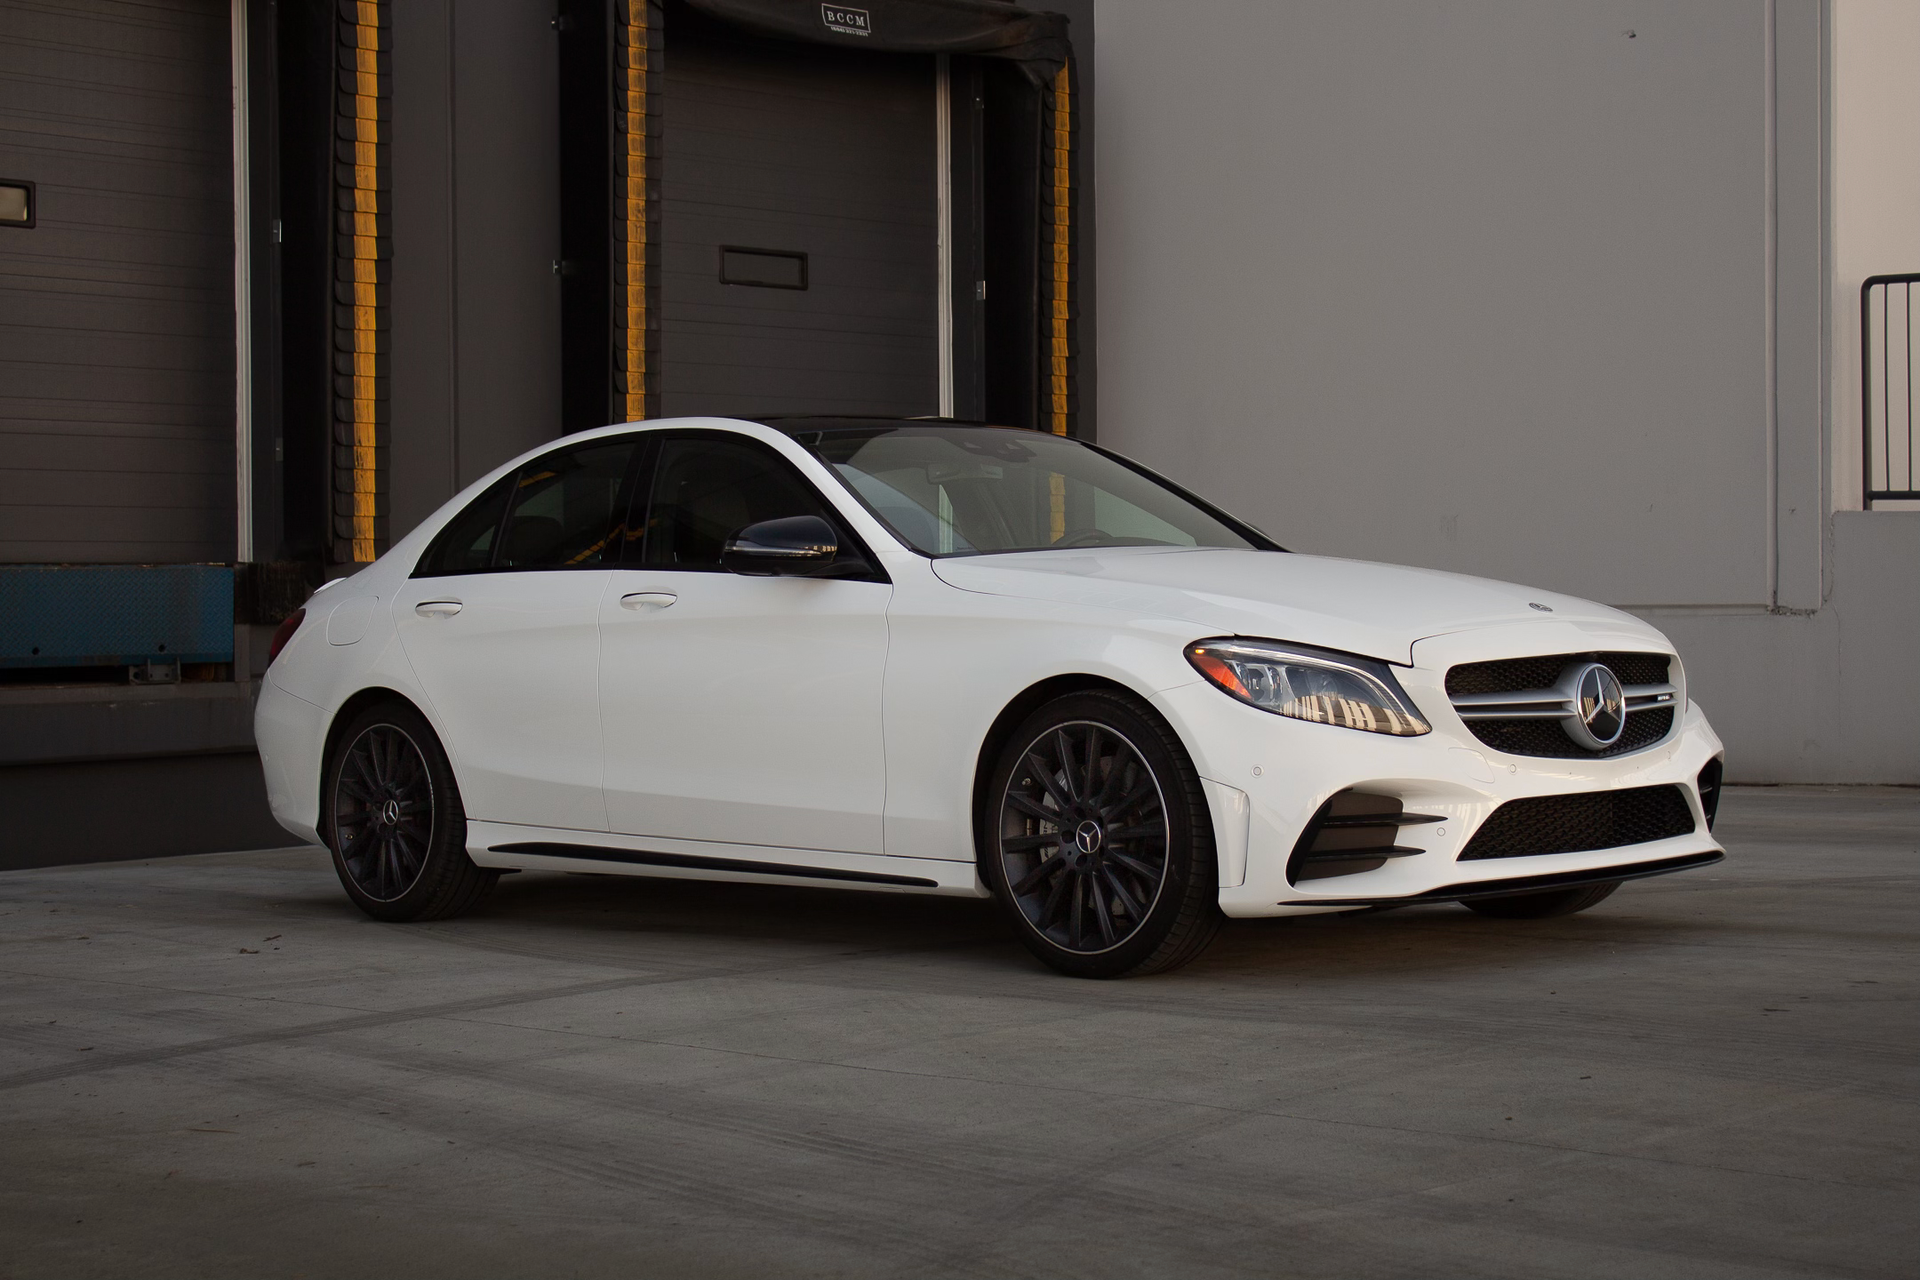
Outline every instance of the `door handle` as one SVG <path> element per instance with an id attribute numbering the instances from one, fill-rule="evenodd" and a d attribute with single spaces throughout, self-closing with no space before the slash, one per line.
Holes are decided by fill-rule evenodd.
<path id="1" fill-rule="evenodd" d="M 620 600 L 621 607 L 630 611 L 651 612 L 666 608 L 674 604 L 678 596 L 672 592 L 636 592 L 625 595 Z"/>
<path id="2" fill-rule="evenodd" d="M 460 612 L 463 606 L 461 602 L 454 600 L 437 600 L 421 602 L 415 605 L 414 610 L 419 617 L 448 617 Z"/>

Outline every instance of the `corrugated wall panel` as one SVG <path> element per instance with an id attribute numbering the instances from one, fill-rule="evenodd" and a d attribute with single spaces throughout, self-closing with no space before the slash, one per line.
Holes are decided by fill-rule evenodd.
<path id="1" fill-rule="evenodd" d="M 37 227 L 0 229 L 0 562 L 119 562 L 225 560 L 233 556 L 234 404 L 229 9 L 221 0 L 0 0 L 0 176 L 38 183 Z"/>
<path id="2" fill-rule="evenodd" d="M 938 245 L 935 158 L 935 72 L 932 57 L 871 54 L 812 44 L 764 43 L 668 18 L 665 33 L 664 188 L 661 255 L 662 371 L 658 386 L 662 414 L 784 412 L 930 414 L 938 411 Z M 722 284 L 718 258 L 722 245 L 808 254 L 808 286 L 803 290 Z"/>

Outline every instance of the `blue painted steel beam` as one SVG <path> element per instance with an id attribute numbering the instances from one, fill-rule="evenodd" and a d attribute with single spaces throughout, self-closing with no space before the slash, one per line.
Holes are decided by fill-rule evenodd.
<path id="1" fill-rule="evenodd" d="M 147 662 L 229 662 L 233 661 L 234 571 L 230 566 L 204 565 L 115 566 L 91 565 L 0 565 L 0 668 L 138 665 Z"/>

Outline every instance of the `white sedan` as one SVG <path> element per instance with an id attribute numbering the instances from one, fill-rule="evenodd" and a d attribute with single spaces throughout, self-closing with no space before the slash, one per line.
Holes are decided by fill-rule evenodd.
<path id="1" fill-rule="evenodd" d="M 693 418 L 616 426 L 574 435 L 499 467 L 358 573 L 325 586 L 279 632 L 256 712 L 257 737 L 274 814 L 293 833 L 327 845 L 351 900 L 380 920 L 436 919 L 472 908 L 506 869 L 609 872 L 996 898 L 1031 951 L 1066 974 L 1109 977 L 1166 970 L 1199 954 L 1220 920 L 1455 901 L 1493 918 L 1538 918 L 1589 908 L 1626 880 L 1704 866 L 1724 856 L 1711 835 L 1723 748 L 1687 692 L 1681 663 L 1661 633 L 1627 614 L 1583 600 L 1465 576 L 1289 553 L 1259 531 L 1109 450 L 1049 435 L 934 420 Z"/>

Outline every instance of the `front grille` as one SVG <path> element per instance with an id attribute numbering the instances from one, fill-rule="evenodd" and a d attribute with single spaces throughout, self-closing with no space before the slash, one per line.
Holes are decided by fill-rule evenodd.
<path id="1" fill-rule="evenodd" d="M 1697 828 L 1683 788 L 1667 785 L 1602 792 L 1527 798 L 1504 803 L 1481 825 L 1458 858 L 1462 861 L 1581 852 L 1615 848 L 1690 834 Z"/>
<path id="2" fill-rule="evenodd" d="M 1451 697 L 1467 694 L 1514 692 L 1551 686 L 1565 667 L 1576 662 L 1601 662 L 1612 670 L 1623 685 L 1656 684 L 1669 681 L 1672 657 L 1666 654 L 1631 652 L 1566 653 L 1564 654 L 1497 660 L 1458 665 L 1448 671 L 1445 682 L 1446 691 Z"/>
<path id="3" fill-rule="evenodd" d="M 1673 679 L 1671 655 L 1639 652 L 1594 652 L 1535 656 L 1464 664 L 1448 669 L 1444 686 L 1449 696 L 1510 693 L 1551 688 L 1570 664 L 1598 661 L 1610 668 L 1624 687 L 1666 685 Z M 1675 707 L 1670 705 L 1629 710 L 1621 737 L 1611 747 L 1593 752 L 1570 739 L 1558 720 L 1522 717 L 1466 720 L 1467 727 L 1481 743 L 1506 754 L 1552 758 L 1609 758 L 1642 750 L 1667 738 L 1675 726 Z"/>
<path id="4" fill-rule="evenodd" d="M 1524 719 L 1469 721 L 1468 727 L 1482 743 L 1509 754 L 1539 757 L 1568 758 L 1607 758 L 1633 752 L 1662 741 L 1671 731 L 1674 713 L 1670 706 L 1628 713 L 1621 737 L 1613 746 L 1598 752 L 1590 751 L 1571 740 L 1556 720 Z"/>

